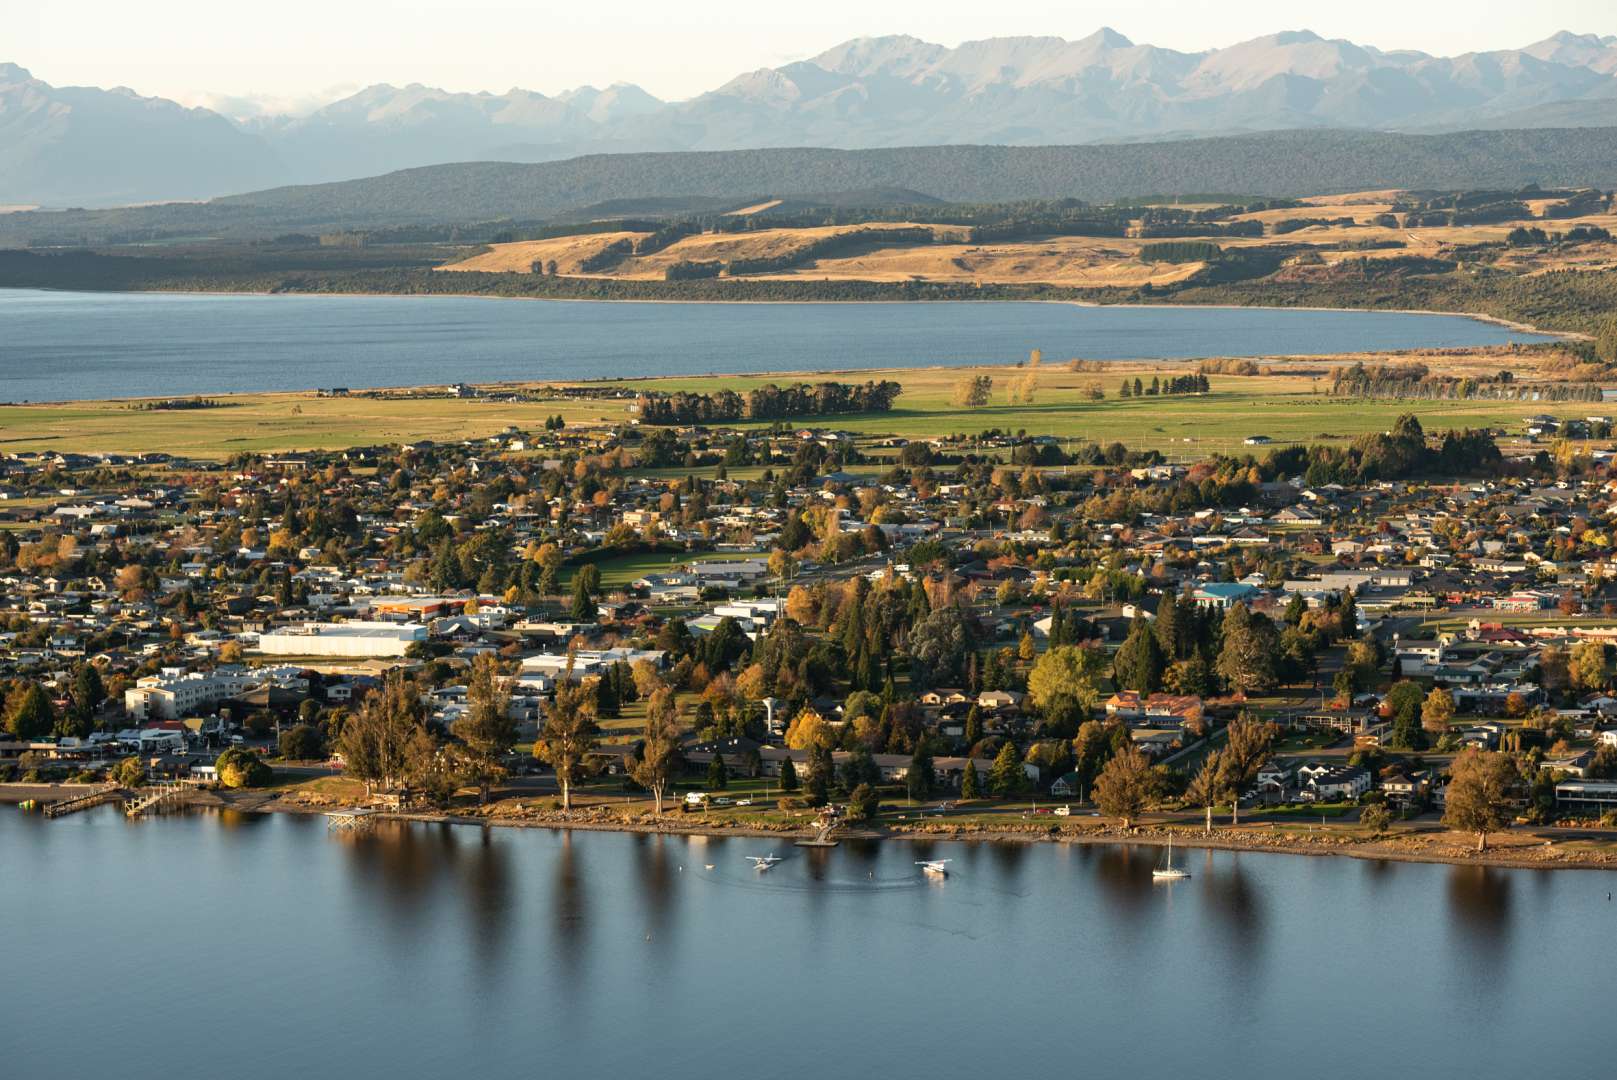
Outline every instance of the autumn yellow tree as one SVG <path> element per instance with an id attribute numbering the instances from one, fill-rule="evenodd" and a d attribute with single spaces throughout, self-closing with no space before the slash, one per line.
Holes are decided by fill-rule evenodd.
<path id="1" fill-rule="evenodd" d="M 1190 780 L 1185 793 L 1187 803 L 1204 809 L 1206 815 L 1204 829 L 1205 834 L 1211 834 L 1214 806 L 1221 801 L 1226 791 L 1224 775 L 1222 769 L 1222 751 L 1214 750 L 1204 758 L 1198 771 Z"/>
<path id="2" fill-rule="evenodd" d="M 1573 648 L 1568 663 L 1568 673 L 1574 685 L 1583 690 L 1602 690 L 1610 685 L 1612 678 L 1612 668 L 1606 645 L 1598 641 L 1589 640 L 1580 643 Z"/>
<path id="3" fill-rule="evenodd" d="M 1029 674 L 1027 685 L 1029 694 L 1034 704 L 1043 710 L 1062 697 L 1072 700 L 1087 713 L 1095 707 L 1100 696 L 1097 688 L 1098 668 L 1105 663 L 1098 650 L 1069 645 L 1053 647 L 1040 656 Z"/>
<path id="4" fill-rule="evenodd" d="M 1421 711 L 1422 725 L 1427 731 L 1440 735 L 1447 732 L 1451 725 L 1455 710 L 1454 696 L 1446 689 L 1441 687 L 1434 687 L 1423 700 Z"/>
<path id="5" fill-rule="evenodd" d="M 647 704 L 646 720 L 639 756 L 631 770 L 632 778 L 652 794 L 656 813 L 661 815 L 667 786 L 678 767 L 680 755 L 679 730 L 674 694 L 670 688 L 661 688 L 654 693 Z"/>
<path id="6" fill-rule="evenodd" d="M 762 665 L 755 663 L 746 667 L 734 681 L 734 692 L 745 701 L 757 701 L 767 696 L 766 676 Z"/>
<path id="7" fill-rule="evenodd" d="M 975 408 L 987 405 L 992 397 L 993 379 L 987 375 L 968 376 L 960 377 L 954 384 L 951 397 L 952 404 L 960 407 Z"/>
<path id="8" fill-rule="evenodd" d="M 787 617 L 804 626 L 814 626 L 818 617 L 818 605 L 814 593 L 806 587 L 799 585 L 793 587 L 787 595 L 785 609 Z"/>
<path id="9" fill-rule="evenodd" d="M 790 723 L 785 736 L 787 748 L 797 750 L 807 750 L 817 748 L 831 748 L 835 742 L 835 736 L 828 723 L 817 711 L 810 707 L 805 707 Z"/>
<path id="10" fill-rule="evenodd" d="M 587 706 L 583 687 L 573 681 L 573 664 L 571 660 L 558 684 L 543 725 L 533 748 L 533 755 L 553 767 L 562 794 L 563 810 L 570 811 L 573 786 L 582 772 L 586 756 L 594 749 L 599 732 L 595 718 Z"/>
<path id="11" fill-rule="evenodd" d="M 666 683 L 656 665 L 648 660 L 639 660 L 634 663 L 631 670 L 637 696 L 643 699 L 648 699 L 658 690 L 663 688 Z"/>

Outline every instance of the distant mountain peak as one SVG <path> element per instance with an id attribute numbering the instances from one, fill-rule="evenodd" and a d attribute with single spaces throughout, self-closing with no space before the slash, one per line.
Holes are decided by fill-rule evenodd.
<path id="1" fill-rule="evenodd" d="M 1561 30 L 1550 36 L 1546 41 L 1564 44 L 1577 44 L 1598 47 L 1611 45 L 1617 42 L 1617 35 L 1602 36 L 1592 33 L 1581 34 L 1566 30 Z"/>
<path id="2" fill-rule="evenodd" d="M 1093 33 L 1080 40 L 1079 44 L 1095 43 L 1110 48 L 1131 48 L 1135 45 L 1129 38 L 1112 28 L 1103 26 Z"/>
<path id="3" fill-rule="evenodd" d="M 806 59 L 741 73 L 715 89 L 682 102 L 663 102 L 632 82 L 582 86 L 550 96 L 523 88 L 465 93 L 422 85 L 377 83 L 314 109 L 201 96 L 222 110 L 189 109 L 124 88 L 51 87 L 14 62 L 0 66 L 0 203 L 146 201 L 248 190 L 282 182 L 322 182 L 458 161 L 538 161 L 631 151 L 720 150 L 791 146 L 854 149 L 969 143 L 998 146 L 1119 142 L 1314 128 L 1423 131 L 1617 124 L 1617 37 L 1561 31 L 1526 48 L 1439 57 L 1411 50 L 1383 50 L 1297 28 L 1193 53 L 1138 42 L 1102 25 L 1078 40 L 1033 35 L 965 41 L 952 48 L 904 34 L 853 38 Z"/>
<path id="4" fill-rule="evenodd" d="M 935 62 L 949 51 L 942 46 L 929 43 L 909 35 L 888 35 L 877 37 L 863 37 L 850 40 L 811 58 L 806 62 L 829 72 L 866 77 L 883 74 L 901 78 L 909 76 Z"/>

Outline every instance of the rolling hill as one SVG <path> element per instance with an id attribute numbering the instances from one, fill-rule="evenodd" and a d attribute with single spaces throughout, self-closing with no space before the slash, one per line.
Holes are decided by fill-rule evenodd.
<path id="1" fill-rule="evenodd" d="M 1215 191 L 1265 196 L 1291 196 L 1393 188 L 1515 188 L 1528 184 L 1617 188 L 1617 127 L 1576 130 L 1514 130 L 1415 135 L 1319 130 L 1173 142 L 1041 147 L 959 146 L 864 150 L 782 149 L 687 153 L 600 155 L 536 164 L 482 162 L 413 169 L 356 181 L 278 188 L 200 203 L 94 211 L 0 214 L 0 241 L 68 244 L 179 237 L 265 237 L 291 231 L 318 232 L 411 224 L 578 219 L 582 207 L 645 206 L 648 199 L 667 200 L 671 210 L 696 199 L 730 200 L 736 209 L 765 196 L 809 196 L 823 192 L 889 191 L 895 200 L 914 192 L 953 203 L 1065 198 L 1104 201 L 1127 197 Z"/>

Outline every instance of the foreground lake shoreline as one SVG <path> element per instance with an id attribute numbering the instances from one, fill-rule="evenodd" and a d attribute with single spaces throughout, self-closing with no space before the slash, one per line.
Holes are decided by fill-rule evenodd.
<path id="1" fill-rule="evenodd" d="M 972 843 L 1167 846 L 1208 850 L 1511 869 L 1617 871 L 1617 844 L 1604 839 L 1595 847 L 1567 851 L 1552 842 L 1532 838 L 1522 830 L 1492 835 L 1489 850 L 1477 853 L 1474 839 L 1428 825 L 1373 838 L 1330 829 L 1303 833 L 1283 833 L 1266 823 L 1231 826 L 1223 819 L 1216 820 L 1211 836 L 1200 828 L 1148 823 L 1126 830 L 1114 824 L 1080 822 L 1074 826 L 1013 821 L 1001 826 L 936 821 L 840 831 L 838 840 Z M 776 826 L 667 813 L 658 818 L 643 814 L 624 815 L 603 807 L 581 808 L 570 813 L 508 803 L 491 803 L 488 814 L 414 811 L 381 815 L 381 820 L 478 828 L 544 829 L 553 831 L 604 832 L 687 837 L 747 837 L 801 840 L 815 837 L 813 828 L 784 824 Z M 194 808 L 245 813 L 319 816 L 341 807 L 328 800 L 275 791 L 201 791 L 190 800 Z M 31 799 L 48 801 L 89 790 L 92 785 L 0 784 L 0 806 Z"/>
<path id="2" fill-rule="evenodd" d="M 1077 826 L 1047 825 L 1031 821 L 998 827 L 974 823 L 953 824 L 939 822 L 851 829 L 837 834 L 838 838 L 883 841 L 1165 846 L 1171 837 L 1176 847 L 1313 856 L 1343 856 L 1362 859 L 1519 869 L 1583 869 L 1617 871 L 1617 844 L 1604 851 L 1555 851 L 1553 846 L 1503 847 L 1476 853 L 1474 837 L 1459 838 L 1442 830 L 1435 834 L 1408 833 L 1371 840 L 1323 832 L 1298 835 L 1277 832 L 1263 825 L 1230 827 L 1217 821 L 1210 837 L 1199 828 L 1170 828 L 1150 823 L 1126 830 L 1112 823 L 1090 825 L 1081 821 Z M 782 837 L 795 841 L 814 838 L 815 829 L 786 825 L 774 827 L 714 820 L 687 823 L 686 816 L 669 812 L 662 820 L 645 815 L 626 816 L 598 810 L 553 811 L 524 808 L 522 817 L 420 812 L 388 815 L 389 819 L 434 824 L 700 836 Z M 220 806 L 259 812 L 320 814 L 331 808 L 274 798 L 259 804 L 251 793 L 221 793 Z M 1510 843 L 1512 833 L 1494 837 L 1492 841 Z"/>

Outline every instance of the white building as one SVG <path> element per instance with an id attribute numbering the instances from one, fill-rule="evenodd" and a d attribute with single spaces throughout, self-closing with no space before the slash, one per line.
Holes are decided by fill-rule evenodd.
<path id="1" fill-rule="evenodd" d="M 621 662 L 632 666 L 643 659 L 660 668 L 666 655 L 660 650 L 636 650 L 625 646 L 602 650 L 576 650 L 570 658 L 568 654 L 542 653 L 523 658 L 521 665 L 520 682 L 535 676 L 547 676 L 554 680 L 562 678 L 572 661 L 572 681 L 579 681 L 588 676 L 599 675 L 614 664 Z"/>
<path id="2" fill-rule="evenodd" d="M 125 691 L 124 703 L 126 712 L 140 721 L 180 719 L 210 708 L 219 702 L 235 697 L 256 685 L 260 680 L 239 667 L 206 673 L 196 672 L 183 673 L 174 668 L 140 679 L 134 687 Z"/>
<path id="3" fill-rule="evenodd" d="M 739 621 L 746 620 L 765 629 L 782 614 L 784 604 L 779 599 L 769 599 L 733 601 L 715 605 L 710 612 L 721 619 L 727 616 Z"/>
<path id="4" fill-rule="evenodd" d="M 425 625 L 403 623 L 354 621 L 339 623 L 309 623 L 281 628 L 259 635 L 258 651 L 270 655 L 293 656 L 332 656 L 350 658 L 388 658 L 404 656 L 411 644 L 427 641 L 428 631 Z"/>

